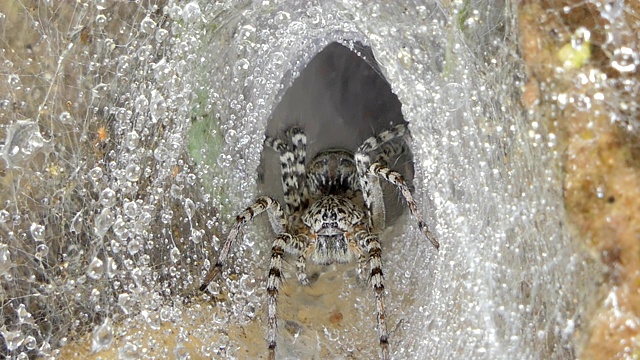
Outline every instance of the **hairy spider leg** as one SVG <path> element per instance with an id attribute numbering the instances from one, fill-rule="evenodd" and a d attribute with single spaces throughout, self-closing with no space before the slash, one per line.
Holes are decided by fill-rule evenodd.
<path id="1" fill-rule="evenodd" d="M 363 230 L 358 233 L 359 243 L 360 247 L 369 254 L 369 267 L 370 271 L 369 278 L 375 296 L 377 315 L 377 324 L 380 346 L 383 360 L 390 360 L 389 350 L 388 335 L 386 320 L 386 313 L 384 299 L 384 277 L 382 269 L 382 264 L 381 247 L 378 236 Z"/>
<path id="2" fill-rule="evenodd" d="M 278 153 L 281 166 L 281 173 L 282 187 L 284 195 L 284 200 L 287 213 L 290 214 L 300 207 L 301 202 L 298 193 L 299 186 L 297 176 L 295 176 L 295 155 L 290 149 L 286 142 L 279 139 L 273 138 L 267 136 L 264 141 L 264 145 L 272 149 Z"/>
<path id="3" fill-rule="evenodd" d="M 294 165 L 292 168 L 293 174 L 291 175 L 297 179 L 297 194 L 299 203 L 298 207 L 293 209 L 293 211 L 298 211 L 309 206 L 309 199 L 308 190 L 306 186 L 306 169 L 305 165 L 306 161 L 307 141 L 306 135 L 298 127 L 293 127 L 287 131 L 287 136 L 291 139 L 292 145 L 291 149 L 294 156 Z"/>
<path id="4" fill-rule="evenodd" d="M 287 213 L 291 214 L 300 210 L 308 205 L 308 192 L 306 188 L 306 176 L 305 163 L 307 138 L 300 128 L 294 127 L 286 131 L 286 135 L 291 141 L 290 147 L 285 141 L 267 136 L 264 141 L 264 145 L 272 149 L 278 153 L 281 166 L 282 185 Z"/>
<path id="5" fill-rule="evenodd" d="M 411 213 L 418 222 L 419 229 L 423 233 L 436 249 L 439 249 L 439 244 L 434 235 L 430 231 L 419 210 L 417 204 L 413 198 L 411 193 L 402 175 L 397 172 L 392 170 L 380 163 L 374 163 L 369 166 L 368 170 L 369 174 L 382 178 L 395 186 L 401 193 L 406 201 Z"/>
<path id="6" fill-rule="evenodd" d="M 354 158 L 358 175 L 360 187 L 368 214 L 371 228 L 384 229 L 385 217 L 385 212 L 383 195 L 381 186 L 378 177 L 368 173 L 368 169 L 371 164 L 371 159 L 369 154 L 383 145 L 397 138 L 404 137 L 408 132 L 405 124 L 398 124 L 390 129 L 381 133 L 377 136 L 373 136 L 365 140 L 355 153 Z"/>
<path id="7" fill-rule="evenodd" d="M 274 360 L 277 343 L 277 298 L 280 286 L 283 282 L 282 269 L 282 258 L 286 252 L 300 255 L 305 246 L 299 238 L 286 233 L 280 233 L 275 239 L 272 245 L 271 256 L 267 281 L 267 309 L 268 315 L 267 341 L 270 360 Z"/>
<path id="8" fill-rule="evenodd" d="M 283 211 L 279 203 L 275 200 L 266 196 L 261 196 L 250 206 L 237 216 L 235 224 L 228 236 L 220 252 L 217 260 L 214 266 L 204 279 L 200 289 L 202 291 L 206 290 L 211 281 L 220 273 L 227 260 L 231 248 L 235 243 L 241 228 L 255 217 L 265 211 L 267 211 L 272 228 L 277 233 L 283 233 L 287 226 L 287 222 Z"/>

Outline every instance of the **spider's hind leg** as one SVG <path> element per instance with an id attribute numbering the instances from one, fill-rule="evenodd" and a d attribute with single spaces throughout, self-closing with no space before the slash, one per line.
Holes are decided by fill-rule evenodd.
<path id="1" fill-rule="evenodd" d="M 201 291 L 205 291 L 210 282 L 221 272 L 223 267 L 226 263 L 231 248 L 237 241 L 238 236 L 241 229 L 244 225 L 263 212 L 267 211 L 272 229 L 277 233 L 283 233 L 287 227 L 287 221 L 280 205 L 276 200 L 266 196 L 260 196 L 253 204 L 247 208 L 236 217 L 236 221 L 219 253 L 218 259 L 211 270 L 206 276 L 200 288 Z"/>

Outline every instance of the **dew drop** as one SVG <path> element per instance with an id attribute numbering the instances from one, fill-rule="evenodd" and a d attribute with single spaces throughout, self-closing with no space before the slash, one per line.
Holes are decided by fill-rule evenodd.
<path id="1" fill-rule="evenodd" d="M 10 216 L 9 212 L 3 209 L 4 210 L 0 210 L 0 223 L 5 223 L 9 221 L 10 217 Z"/>
<path id="2" fill-rule="evenodd" d="M 95 167 L 88 172 L 89 176 L 94 182 L 98 182 L 102 179 L 103 173 L 103 171 L 101 167 Z"/>
<path id="3" fill-rule="evenodd" d="M 138 350 L 137 346 L 131 343 L 127 343 L 119 349 L 119 358 L 122 360 L 135 360 L 140 359 L 142 354 Z"/>
<path id="4" fill-rule="evenodd" d="M 130 255 L 134 255 L 138 253 L 141 250 L 142 246 L 141 242 L 136 238 L 130 240 L 127 246 L 127 251 L 128 251 Z"/>
<path id="5" fill-rule="evenodd" d="M 192 2 L 186 5 L 185 5 L 182 11 L 182 16 L 183 20 L 187 23 L 192 23 L 196 21 L 202 16 L 200 8 L 198 3 L 194 2 Z"/>
<path id="6" fill-rule="evenodd" d="M 140 27 L 142 32 L 149 34 L 153 34 L 157 25 L 156 22 L 147 16 L 141 21 L 141 25 Z"/>
<path id="7" fill-rule="evenodd" d="M 87 276 L 88 276 L 93 279 L 96 280 L 101 278 L 104 272 L 103 261 L 96 257 L 91 262 L 87 268 Z"/>
<path id="8" fill-rule="evenodd" d="M 105 26 L 107 22 L 107 19 L 105 15 L 101 14 L 100 14 L 96 17 L 95 22 L 96 26 L 101 28 Z"/>
<path id="9" fill-rule="evenodd" d="M 36 223 L 32 223 L 30 229 L 31 234 L 35 241 L 44 241 L 45 227 L 42 225 Z"/>
<path id="10" fill-rule="evenodd" d="M 134 163 L 132 163 L 127 166 L 125 170 L 125 175 L 128 181 L 135 182 L 139 181 L 140 169 L 141 171 L 140 166 Z"/>
<path id="11" fill-rule="evenodd" d="M 118 304 L 121 308 L 124 313 L 124 314 L 128 314 L 131 310 L 132 305 L 133 306 L 132 302 L 131 297 L 128 293 L 122 293 L 118 295 Z"/>
<path id="12" fill-rule="evenodd" d="M 125 215 L 132 219 L 136 218 L 139 214 L 138 210 L 138 206 L 136 202 L 130 201 L 125 201 L 123 208 L 124 212 Z"/>
<path id="13" fill-rule="evenodd" d="M 195 212 L 195 205 L 193 201 L 189 198 L 186 198 L 188 199 L 185 199 L 184 204 L 185 212 L 190 221 L 191 220 L 193 215 Z"/>
<path id="14" fill-rule="evenodd" d="M 167 149 L 164 146 L 160 145 L 154 150 L 154 157 L 157 161 L 162 162 L 166 160 L 167 160 L 169 153 Z"/>
<path id="15" fill-rule="evenodd" d="M 108 349 L 111 345 L 114 339 L 113 330 L 110 319 L 106 318 L 102 324 L 94 328 L 92 336 L 92 349 L 93 353 Z"/>
<path id="16" fill-rule="evenodd" d="M 181 254 L 178 248 L 177 247 L 173 247 L 170 252 L 170 258 L 173 263 L 177 263 L 180 259 Z"/>
<path id="17" fill-rule="evenodd" d="M 16 314 L 18 318 L 18 322 L 21 324 L 33 324 L 34 320 L 33 319 L 32 314 L 27 311 L 26 308 L 25 304 L 20 304 L 16 310 Z"/>
<path id="18" fill-rule="evenodd" d="M 111 211 L 109 208 L 105 208 L 95 219 L 95 226 L 94 230 L 96 235 L 101 238 L 104 236 L 114 222 L 114 219 Z"/>
<path id="19" fill-rule="evenodd" d="M 160 28 L 156 30 L 155 37 L 156 41 L 161 42 L 165 40 L 168 36 L 169 34 L 168 30 Z"/>
<path id="20" fill-rule="evenodd" d="M 158 91 L 154 90 L 151 95 L 150 109 L 150 113 L 154 122 L 160 120 L 165 117 L 167 109 L 166 103 L 164 98 Z"/>
<path id="21" fill-rule="evenodd" d="M 116 201 L 117 200 L 115 191 L 114 191 L 110 188 L 106 188 L 101 192 L 100 196 L 99 201 L 103 206 L 107 207 L 111 207 L 115 205 Z"/>
<path id="22" fill-rule="evenodd" d="M 70 113 L 65 111 L 60 114 L 59 117 L 60 122 L 64 124 L 71 124 L 73 123 L 73 119 Z"/>
<path id="23" fill-rule="evenodd" d="M 614 50 L 611 66 L 617 70 L 622 73 L 630 72 L 634 72 L 637 66 L 640 62 L 640 58 L 638 54 L 628 47 L 621 47 Z"/>
<path id="24" fill-rule="evenodd" d="M 36 250 L 34 255 L 36 259 L 41 260 L 47 256 L 49 248 L 46 244 L 41 243 L 36 246 Z"/>
<path id="25" fill-rule="evenodd" d="M 145 95 L 139 95 L 134 102 L 134 108 L 139 112 L 144 112 L 148 109 L 149 102 Z"/>
<path id="26" fill-rule="evenodd" d="M 7 330 L 5 326 L 0 329 L 0 333 L 4 339 L 6 347 L 10 351 L 14 351 L 21 346 L 25 339 L 21 331 L 17 330 L 11 331 Z"/>
<path id="27" fill-rule="evenodd" d="M 28 350 L 33 350 L 35 349 L 37 345 L 37 341 L 34 336 L 28 335 L 30 336 L 27 336 L 23 344 L 24 347 Z M 27 354 L 23 353 L 21 353 L 25 355 L 25 359 L 29 359 L 28 358 Z"/>
<path id="28" fill-rule="evenodd" d="M 175 348 L 174 351 L 174 355 L 176 360 L 185 360 L 190 359 L 190 355 L 189 352 L 186 347 L 182 344 L 178 344 Z"/>

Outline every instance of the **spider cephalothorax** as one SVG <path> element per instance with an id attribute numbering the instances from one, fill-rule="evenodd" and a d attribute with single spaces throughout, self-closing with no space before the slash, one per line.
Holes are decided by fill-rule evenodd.
<path id="1" fill-rule="evenodd" d="M 221 250 L 213 269 L 207 274 L 200 289 L 205 290 L 213 278 L 220 273 L 228 258 L 231 247 L 237 240 L 241 227 L 262 212 L 267 211 L 271 225 L 277 236 L 273 242 L 267 282 L 268 320 L 267 339 L 270 359 L 275 359 L 276 339 L 276 301 L 282 278 L 282 258 L 287 253 L 297 257 L 296 266 L 298 280 L 305 286 L 309 283 L 305 270 L 307 258 L 318 264 L 343 263 L 358 259 L 358 273 L 362 275 L 367 264 L 369 269 L 368 279 L 374 291 L 377 311 L 379 341 L 382 359 L 389 359 L 388 338 L 384 302 L 384 290 L 380 243 L 378 235 L 384 228 L 384 205 L 379 178 L 384 179 L 396 187 L 404 198 L 420 229 L 437 249 L 439 245 L 425 223 L 408 187 L 401 174 L 390 169 L 387 165 L 388 159 L 404 151 L 404 144 L 394 141 L 407 135 L 408 131 L 405 124 L 400 124 L 364 141 L 354 154 L 342 149 L 323 150 L 306 165 L 306 137 L 300 129 L 293 128 L 286 132 L 290 143 L 269 136 L 265 140 L 265 146 L 276 151 L 280 157 L 285 208 L 268 196 L 261 196 L 238 216 L 235 224 Z M 376 161 L 371 162 L 372 155 Z"/>

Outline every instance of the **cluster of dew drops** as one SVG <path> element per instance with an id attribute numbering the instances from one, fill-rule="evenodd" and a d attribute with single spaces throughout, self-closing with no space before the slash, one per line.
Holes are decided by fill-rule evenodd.
<path id="1" fill-rule="evenodd" d="M 71 111 L 62 111 L 53 119 L 59 124 L 80 129 L 82 146 L 70 152 L 61 152 L 63 139 L 46 133 L 39 117 L 13 121 L 4 127 L 6 135 L 0 154 L 8 170 L 26 177 L 41 179 L 43 198 L 37 199 L 40 205 L 63 204 L 48 213 L 32 212 L 19 197 L 24 195 L 20 192 L 0 210 L 0 279 L 10 301 L 0 309 L 4 321 L 0 331 L 7 354 L 18 359 L 60 356 L 60 347 L 69 343 L 71 333 L 91 332 L 92 351 L 108 349 L 116 339 L 115 323 L 132 315 L 156 329 L 162 319 L 173 319 L 177 315 L 163 306 L 163 298 L 179 294 L 197 281 L 206 253 L 201 252 L 206 229 L 213 227 L 210 197 L 199 190 L 198 167 L 185 155 L 185 133 L 188 128 L 191 94 L 185 80 L 194 60 L 186 34 L 191 26 L 202 20 L 201 7 L 195 2 L 180 6 L 170 2 L 161 11 L 168 21 L 150 11 L 130 32 L 130 44 L 117 44 L 108 31 L 94 31 L 95 60 L 86 66 L 89 72 L 112 73 L 114 78 L 102 77 L 103 82 L 86 90 L 97 98 L 110 99 L 111 103 L 100 102 L 100 109 L 88 108 L 88 120 Z M 111 120 L 97 140 L 89 136 L 84 127 L 100 113 Z M 92 27 L 107 30 L 114 15 L 98 5 Z M 140 358 L 141 344 L 126 343 L 120 350 L 121 358 Z M 73 60 L 73 42 L 59 55 L 60 63 Z M 179 344 L 172 353 L 178 358 L 189 356 L 183 345 Z M 8 77 L 10 83 L 21 84 L 18 75 Z M 100 153 L 96 141 L 105 142 L 105 153 Z M 198 212 L 209 220 L 196 225 Z M 36 312 L 47 314 L 45 320 L 34 316 Z"/>

